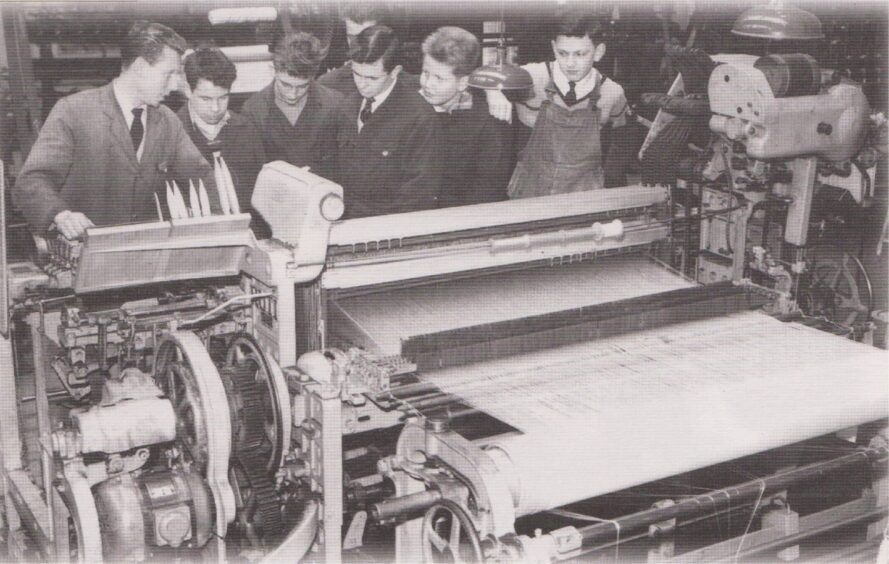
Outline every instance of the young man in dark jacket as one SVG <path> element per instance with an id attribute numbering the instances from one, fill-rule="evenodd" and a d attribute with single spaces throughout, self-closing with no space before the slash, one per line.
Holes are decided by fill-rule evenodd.
<path id="1" fill-rule="evenodd" d="M 346 206 L 345 217 L 352 218 L 437 208 L 444 160 L 443 142 L 438 117 L 433 109 L 416 90 L 399 79 L 401 68 L 397 63 L 399 42 L 390 28 L 378 25 L 366 29 L 357 36 L 355 46 L 350 53 L 352 73 L 358 92 L 347 99 L 338 130 L 337 175 L 333 178 L 343 186 Z"/>
<path id="2" fill-rule="evenodd" d="M 338 116 L 342 110 L 343 94 L 317 83 L 314 78 L 327 50 L 315 36 L 303 32 L 296 32 L 282 38 L 274 50 L 273 57 L 276 78 L 267 87 L 251 96 L 244 104 L 242 112 L 261 132 L 267 161 L 283 160 L 296 166 L 309 166 L 313 173 L 329 178 L 333 174 Z"/>
<path id="3" fill-rule="evenodd" d="M 184 71 L 190 90 L 188 103 L 183 106 L 177 114 L 192 141 L 209 163 L 214 163 L 214 153 L 219 153 L 225 161 L 231 174 L 241 211 L 252 213 L 253 218 L 251 225 L 257 237 L 264 238 L 271 236 L 268 225 L 251 207 L 250 202 L 257 176 L 266 161 L 262 140 L 258 131 L 253 124 L 244 117 L 228 110 L 231 86 L 236 77 L 236 67 L 221 50 L 210 47 L 200 47 L 184 59 Z"/>
<path id="4" fill-rule="evenodd" d="M 515 163 L 512 128 L 506 123 L 491 117 L 483 94 L 473 94 L 468 87 L 469 75 L 479 65 L 481 49 L 478 39 L 471 33 L 459 27 L 447 26 L 438 29 L 423 41 L 423 70 L 420 76 L 421 94 L 437 112 L 442 129 L 446 164 L 443 174 L 443 184 L 439 202 L 440 207 L 456 206 L 507 200 L 507 187 Z"/>

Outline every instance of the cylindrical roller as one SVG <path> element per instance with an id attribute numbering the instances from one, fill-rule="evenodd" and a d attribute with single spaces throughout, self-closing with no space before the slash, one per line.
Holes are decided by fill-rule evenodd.
<path id="1" fill-rule="evenodd" d="M 414 517 L 421 514 L 442 498 L 441 493 L 436 490 L 425 490 L 423 491 L 382 501 L 373 505 L 372 510 L 372 514 L 375 519 L 382 522 L 390 519 L 407 518 Z"/>
<path id="2" fill-rule="evenodd" d="M 117 453 L 141 446 L 156 444 L 173 440 L 176 436 L 176 419 L 172 405 L 167 399 L 157 398 L 130 399 L 110 406 L 96 406 L 82 413 L 73 413 L 71 417 L 80 434 L 81 440 L 81 453 L 95 452 Z"/>
<path id="3" fill-rule="evenodd" d="M 796 54 L 773 54 L 758 58 L 753 66 L 764 74 L 776 98 L 794 97 L 819 94 L 821 87 L 821 70 L 819 65 L 813 57 L 805 54 L 798 53 Z"/>

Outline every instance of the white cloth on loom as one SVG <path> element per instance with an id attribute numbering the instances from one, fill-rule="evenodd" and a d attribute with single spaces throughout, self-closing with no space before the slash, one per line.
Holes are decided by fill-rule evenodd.
<path id="1" fill-rule="evenodd" d="M 529 514 L 800 441 L 889 415 L 889 384 L 886 352 L 796 324 L 785 324 L 758 312 L 743 312 L 735 315 L 652 329 L 632 334 L 438 371 L 422 377 L 525 433 L 493 441 L 492 445 L 505 452 L 518 476 L 517 515 Z"/>
<path id="2" fill-rule="evenodd" d="M 332 326 L 358 345 L 380 354 L 400 354 L 403 341 L 415 336 L 574 309 L 587 306 L 689 287 L 694 285 L 645 258 L 616 256 L 580 264 L 524 270 L 413 287 L 341 300 L 331 307 Z"/>

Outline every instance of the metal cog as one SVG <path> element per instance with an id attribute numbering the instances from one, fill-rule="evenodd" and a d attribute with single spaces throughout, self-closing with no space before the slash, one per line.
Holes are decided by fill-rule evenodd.
<path id="1" fill-rule="evenodd" d="M 240 494 L 244 523 L 258 528 L 261 533 L 261 537 L 267 541 L 276 538 L 281 532 L 283 528 L 283 521 L 281 515 L 280 503 L 274 484 L 264 473 L 262 469 L 258 469 L 239 456 L 233 466 L 235 470 L 234 474 Z"/>

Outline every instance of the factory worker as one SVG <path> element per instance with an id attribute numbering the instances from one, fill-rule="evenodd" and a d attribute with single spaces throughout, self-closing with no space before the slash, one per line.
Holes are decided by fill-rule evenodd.
<path id="1" fill-rule="evenodd" d="M 601 135 L 603 128 L 623 126 L 626 122 L 627 103 L 621 86 L 601 74 L 593 65 L 604 56 L 606 48 L 603 38 L 603 25 L 591 16 L 568 15 L 559 21 L 551 41 L 555 61 L 523 65 L 533 79 L 532 97 L 516 106 L 517 114 L 522 123 L 533 129 L 527 145 L 521 152 L 508 189 L 511 199 L 605 188 Z M 486 91 L 493 114 L 505 120 L 511 113 L 510 103 L 498 91 Z"/>
<path id="2" fill-rule="evenodd" d="M 189 100 L 177 114 L 190 138 L 207 161 L 213 164 L 215 152 L 223 158 L 231 174 L 240 209 L 253 215 L 251 227 L 258 238 L 267 238 L 271 236 L 270 228 L 258 214 L 251 209 L 250 201 L 258 173 L 266 161 L 262 140 L 258 129 L 243 116 L 229 110 L 230 91 L 237 74 L 236 67 L 223 52 L 214 47 L 200 47 L 184 58 L 184 70 L 189 89 Z"/>
<path id="3" fill-rule="evenodd" d="M 253 95 L 243 104 L 242 113 L 260 130 L 267 161 L 282 160 L 299 167 L 308 166 L 316 174 L 329 178 L 333 173 L 336 150 L 337 117 L 342 107 L 343 95 L 316 82 L 314 78 L 328 50 L 314 35 L 303 32 L 298 32 L 281 37 L 273 49 L 274 78 L 271 84 Z"/>
<path id="4" fill-rule="evenodd" d="M 366 29 L 357 36 L 355 45 L 350 53 L 353 76 L 358 92 L 347 99 L 338 132 L 337 174 L 334 179 L 344 187 L 345 217 L 352 218 L 437 208 L 444 154 L 443 142 L 437 113 L 415 88 L 400 79 L 399 42 L 392 29 L 378 25 Z"/>
<path id="5" fill-rule="evenodd" d="M 423 68 L 420 78 L 422 95 L 436 110 L 441 126 L 446 165 L 443 172 L 442 190 L 439 201 L 440 208 L 504 200 L 507 198 L 506 188 L 514 166 L 512 127 L 489 114 L 485 97 L 480 91 L 468 88 L 469 74 L 479 65 L 481 50 L 478 39 L 471 33 L 459 27 L 448 26 L 440 28 L 426 38 L 422 45 L 423 57 Z"/>
<path id="6" fill-rule="evenodd" d="M 126 35 L 121 46 L 122 72 L 110 84 L 70 95 L 58 101 L 47 118 L 16 181 L 12 194 L 14 203 L 22 213 L 35 234 L 43 234 L 52 226 L 67 238 L 78 238 L 88 227 L 157 220 L 156 192 L 166 201 L 164 179 L 203 179 L 208 189 L 215 194 L 212 169 L 194 145 L 173 111 L 160 103 L 177 84 L 185 41 L 170 28 L 156 23 L 137 22 Z"/>

